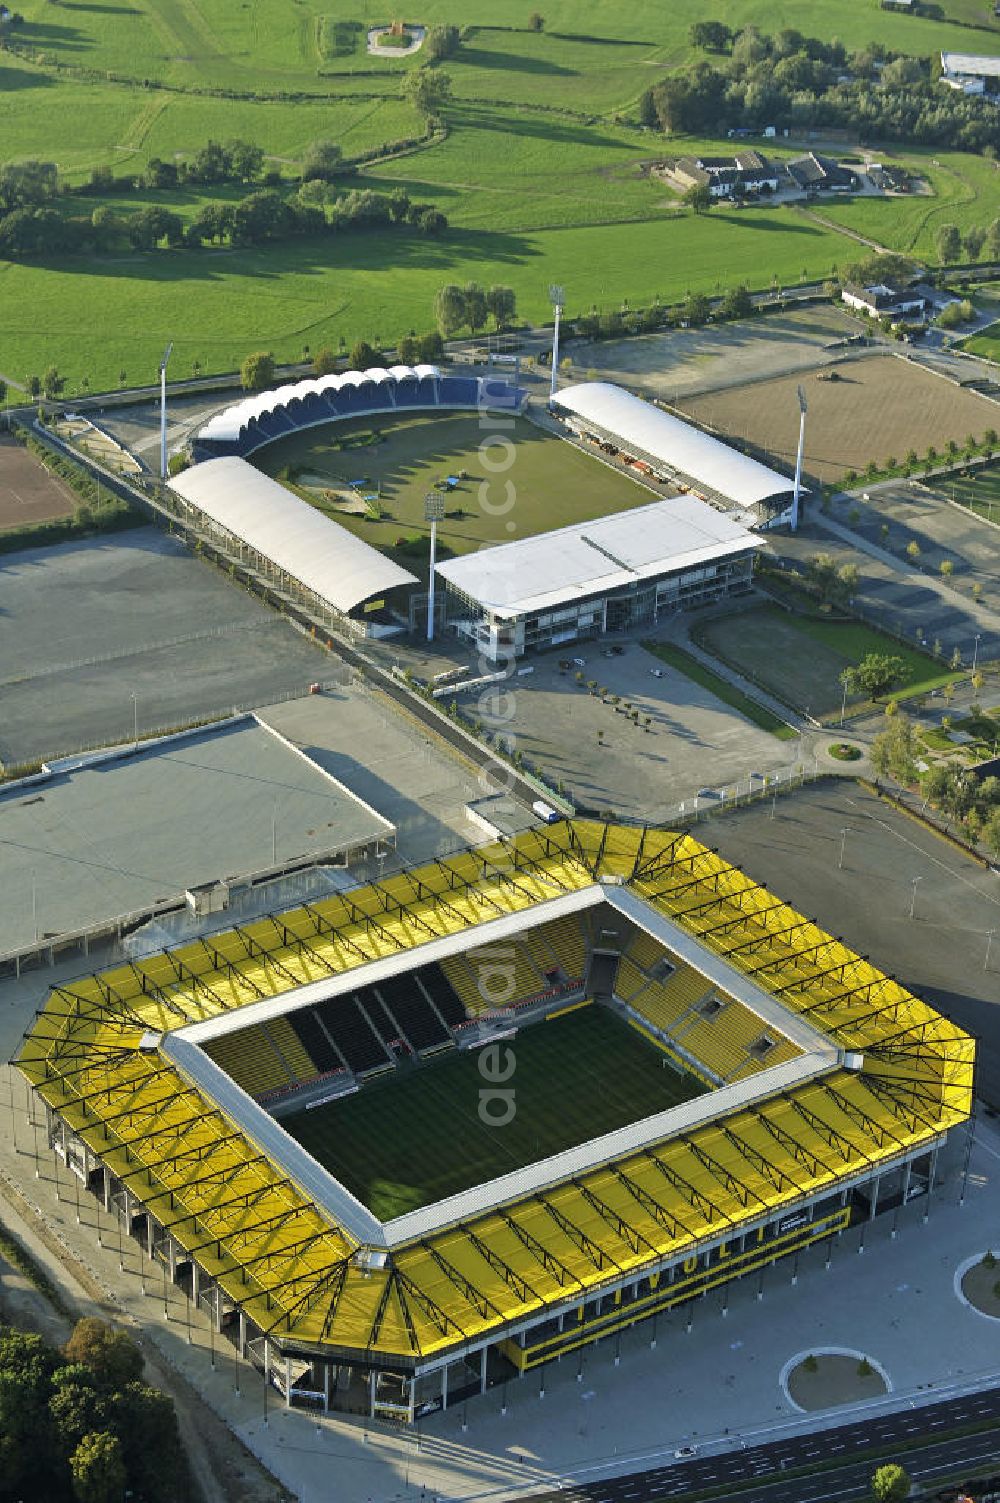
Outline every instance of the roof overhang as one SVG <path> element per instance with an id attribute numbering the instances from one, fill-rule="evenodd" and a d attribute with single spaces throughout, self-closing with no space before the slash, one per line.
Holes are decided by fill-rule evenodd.
<path id="1" fill-rule="evenodd" d="M 203 1022 L 188 1025 L 165 1036 L 160 1047 L 195 1085 L 206 1092 L 271 1160 L 278 1164 L 324 1214 L 367 1248 L 390 1252 L 500 1207 L 548 1190 L 558 1184 L 754 1104 L 839 1067 L 844 1052 L 800 1016 L 792 1014 L 752 980 L 736 970 L 694 936 L 613 879 L 538 903 L 532 909 L 485 921 L 476 931 L 477 944 L 491 945 L 558 918 L 605 904 L 645 931 L 761 1018 L 762 1024 L 790 1039 L 803 1052 L 746 1079 L 718 1089 L 386 1222 L 381 1222 L 212 1060 L 200 1045 L 220 1037 L 468 950 L 467 933 L 435 938 L 403 954 L 386 957 L 343 975 L 315 982 Z"/>

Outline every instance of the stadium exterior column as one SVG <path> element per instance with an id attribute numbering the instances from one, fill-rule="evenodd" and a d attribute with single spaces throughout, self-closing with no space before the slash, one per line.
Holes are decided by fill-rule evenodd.
<path id="1" fill-rule="evenodd" d="M 329 1362 L 324 1362 L 323 1367 L 323 1386 L 324 1414 L 329 1414 L 330 1410 L 330 1378 L 331 1366 Z"/>
<path id="2" fill-rule="evenodd" d="M 907 1159 L 904 1167 L 902 1187 L 902 1204 L 905 1206 L 908 1200 L 908 1196 L 912 1175 L 912 1159 Z"/>
<path id="3" fill-rule="evenodd" d="M 868 1221 L 874 1221 L 876 1214 L 879 1195 L 879 1191 L 882 1175 L 877 1175 L 872 1183 L 872 1193 L 869 1205 Z"/>
<path id="4" fill-rule="evenodd" d="M 447 1361 L 442 1369 L 442 1386 L 441 1390 L 442 1398 L 442 1412 L 447 1411 L 448 1405 L 448 1364 Z"/>
<path id="5" fill-rule="evenodd" d="M 285 1393 L 286 1409 L 291 1409 L 291 1384 L 290 1357 L 287 1353 L 285 1356 Z"/>
<path id="6" fill-rule="evenodd" d="M 245 1357 L 246 1338 L 246 1319 L 245 1314 L 241 1308 L 239 1314 L 238 1337 L 238 1355 L 241 1360 Z"/>
<path id="7" fill-rule="evenodd" d="M 485 1345 L 481 1350 L 481 1361 L 480 1390 L 481 1394 L 485 1394 L 486 1390 L 487 1368 L 487 1348 Z"/>
<path id="8" fill-rule="evenodd" d="M 111 1206 L 110 1173 L 106 1166 L 102 1166 L 102 1199 L 105 1212 L 110 1212 Z"/>
<path id="9" fill-rule="evenodd" d="M 376 1380 L 376 1375 L 373 1369 L 369 1374 L 369 1416 L 374 1419 L 375 1416 Z"/>
<path id="10" fill-rule="evenodd" d="M 193 1257 L 191 1260 L 191 1275 L 192 1293 L 191 1297 L 197 1309 L 199 1298 L 199 1266 Z"/>

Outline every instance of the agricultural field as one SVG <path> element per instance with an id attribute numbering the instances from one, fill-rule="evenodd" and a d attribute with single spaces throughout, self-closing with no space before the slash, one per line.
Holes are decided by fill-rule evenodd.
<path id="1" fill-rule="evenodd" d="M 704 622 L 697 629 L 698 644 L 783 701 L 818 720 L 839 718 L 843 696 L 840 674 L 870 653 L 886 653 L 903 658 L 907 676 L 898 693 L 904 697 L 924 693 L 947 682 L 952 677 L 929 657 L 857 623 L 828 621 L 794 615 L 770 605 Z M 847 695 L 847 708 L 863 703 L 863 697 Z"/>
<path id="2" fill-rule="evenodd" d="M 658 497 L 644 486 L 525 419 L 500 418 L 492 428 L 489 414 L 444 413 L 397 420 L 377 418 L 306 431 L 269 445 L 254 460 L 267 473 L 292 482 L 296 490 L 339 522 L 410 569 L 427 572 L 429 526 L 424 520 L 424 497 L 449 475 L 459 482 L 445 493 L 446 516 L 438 526 L 438 558 L 654 502 Z M 514 486 L 515 506 L 492 515 L 486 506 L 506 504 L 508 480 Z M 486 466 L 506 462 L 508 441 L 514 444 L 511 466 L 498 476 Z"/>
<path id="3" fill-rule="evenodd" d="M 637 125 L 636 105 L 644 90 L 689 56 L 688 28 L 704 11 L 695 0 L 668 7 L 594 0 L 584 18 L 574 0 L 553 0 L 540 33 L 528 28 L 529 0 L 471 1 L 463 10 L 464 44 L 445 64 L 454 88 L 443 137 L 340 180 L 337 189 L 398 187 L 444 211 L 451 227 L 440 240 L 374 230 L 246 249 L 224 247 L 0 263 L 0 373 L 13 387 L 55 363 L 72 395 L 146 378 L 168 338 L 175 345 L 174 373 L 230 371 L 254 348 L 268 347 L 282 361 L 300 359 L 305 346 L 379 339 L 387 346 L 411 329 L 430 326 L 433 295 L 444 280 L 498 282 L 514 287 L 521 317 L 536 321 L 548 316 L 547 286 L 555 280 L 567 287 L 568 312 L 682 298 L 744 281 L 757 287 L 825 276 L 860 253 L 844 230 L 862 228 L 887 244 L 910 240 L 926 250 L 941 214 L 961 224 L 983 221 L 994 165 L 962 154 L 923 155 L 934 198 L 831 205 L 828 225 L 787 206 L 693 215 L 643 169 L 650 159 L 711 144 L 663 136 Z M 350 157 L 422 133 L 424 118 L 399 96 L 403 78 L 426 58 L 373 58 L 365 50 L 367 14 L 361 5 L 344 5 L 332 16 L 326 0 L 275 0 L 269 7 L 234 0 L 145 0 L 104 5 L 23 0 L 24 25 L 11 32 L 0 70 L 4 107 L 2 159 L 51 158 L 69 185 L 80 185 L 95 168 L 138 173 L 154 155 L 168 161 L 194 153 L 209 139 L 243 137 L 263 147 L 267 169 L 293 177 L 310 142 L 330 138 Z M 919 54 L 948 46 L 996 51 L 997 27 L 977 0 L 949 0 L 947 21 L 894 15 L 865 0 L 847 0 L 837 13 L 837 33 L 848 47 L 876 41 Z M 165 196 L 142 192 L 85 200 L 123 215 L 156 202 L 190 220 L 205 201 L 234 197 L 237 190 L 224 187 Z M 728 24 L 774 24 L 764 0 L 740 0 L 725 11 Z M 805 0 L 789 0 L 780 21 L 809 33 L 817 19 Z M 417 19 L 428 25 L 456 20 L 444 0 L 428 0 Z M 76 336 L 82 317 L 91 333 L 85 350 Z M 882 211 L 893 213 L 888 226 L 867 224 Z"/>
<path id="4" fill-rule="evenodd" d="M 452 1053 L 444 1060 L 364 1086 L 361 1092 L 281 1120 L 283 1127 L 381 1219 L 388 1219 L 519 1168 L 703 1093 L 696 1078 L 676 1072 L 657 1049 L 602 1007 L 592 1005 L 519 1031 L 517 1041 L 517 1114 L 500 1127 L 485 1123 L 477 1110 L 483 1082 L 473 1053 Z"/>
<path id="5" fill-rule="evenodd" d="M 819 481 L 838 481 L 849 471 L 863 472 L 869 461 L 885 466 L 892 458 L 900 462 L 911 448 L 922 455 L 930 443 L 941 449 L 950 438 L 962 445 L 970 433 L 978 438 L 997 422 L 993 403 L 899 357 L 875 355 L 843 363 L 836 368 L 752 384 L 686 400 L 681 404 L 688 413 L 726 435 L 747 440 L 787 463 L 794 464 L 799 420 L 796 389 L 801 383 L 809 403 L 804 469 Z"/>
<path id="6" fill-rule="evenodd" d="M 47 471 L 26 448 L 9 439 L 0 439 L 0 532 L 73 515 L 77 506 L 77 499 L 67 485 Z"/>

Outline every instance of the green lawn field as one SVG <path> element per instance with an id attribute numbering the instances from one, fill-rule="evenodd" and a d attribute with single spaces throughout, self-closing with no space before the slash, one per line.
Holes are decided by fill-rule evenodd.
<path id="1" fill-rule="evenodd" d="M 379 1218 L 390 1219 L 579 1144 L 702 1093 L 705 1087 L 692 1076 L 679 1074 L 639 1033 L 600 1006 L 593 1005 L 523 1030 L 510 1045 L 517 1066 L 509 1084 L 515 1093 L 515 1116 L 501 1127 L 485 1124 L 478 1111 L 484 1084 L 475 1053 L 450 1054 L 447 1058 L 362 1087 L 360 1092 L 321 1107 L 282 1119 L 282 1126 Z"/>
<path id="2" fill-rule="evenodd" d="M 953 475 L 938 483 L 938 489 L 954 500 L 992 521 L 1000 522 L 1000 463 L 971 470 L 967 476 Z"/>
<path id="3" fill-rule="evenodd" d="M 915 150 L 934 192 L 928 199 L 824 205 L 830 228 L 784 206 L 693 215 L 643 169 L 651 158 L 710 145 L 638 129 L 634 106 L 644 90 L 689 56 L 688 28 L 704 11 L 698 0 L 623 6 L 616 0 L 552 0 L 541 33 L 528 28 L 531 0 L 469 0 L 458 18 L 444 0 L 426 0 L 419 21 L 463 23 L 463 46 L 446 64 L 455 91 L 444 138 L 343 180 L 343 186 L 402 187 L 446 212 L 452 229 L 438 242 L 407 233 L 368 232 L 247 250 L 213 249 L 0 264 L 0 376 L 16 385 L 55 364 L 66 379 L 66 395 L 149 379 L 166 340 L 175 342 L 171 375 L 232 371 L 252 348 L 270 348 L 279 360 L 301 359 L 303 348 L 378 338 L 387 346 L 409 330 L 430 327 L 433 296 L 444 280 L 509 283 L 526 319 L 547 317 L 549 283 L 566 285 L 569 313 L 709 292 L 744 281 L 756 287 L 826 276 L 861 253 L 848 228 L 901 248 L 931 253 L 936 224 L 987 222 L 996 166 L 977 157 Z M 150 157 L 190 156 L 210 138 L 247 137 L 264 147 L 268 168 L 292 175 L 311 141 L 333 138 L 348 157 L 420 133 L 423 122 L 399 94 L 404 75 L 425 59 L 371 58 L 364 48 L 369 9 L 353 0 L 332 8 L 323 0 L 137 0 L 96 6 L 84 0 L 21 0 L 25 24 L 10 31 L 0 70 L 4 115 L 0 159 L 52 158 L 71 186 L 98 167 L 140 172 Z M 998 50 L 1000 31 L 976 0 L 948 0 L 946 21 L 893 14 L 866 0 L 843 0 L 833 28 L 848 47 L 877 41 L 901 51 Z M 778 20 L 762 0 L 737 0 L 726 8 L 726 23 L 773 29 Z M 827 35 L 806 0 L 787 0 L 779 24 Z M 212 189 L 160 200 L 190 219 L 204 200 L 231 197 L 232 189 Z M 124 214 L 156 198 L 139 193 L 111 201 Z"/>
<path id="4" fill-rule="evenodd" d="M 717 655 L 787 703 L 820 719 L 839 719 L 843 690 L 839 677 L 844 668 L 855 665 L 868 653 L 886 653 L 904 659 L 907 677 L 897 692 L 902 697 L 923 693 L 947 683 L 953 676 L 930 658 L 859 623 L 827 621 L 792 615 L 775 607 L 763 607 L 703 623 L 697 630 L 698 644 Z M 848 695 L 848 707 L 863 702 Z"/>
<path id="5" fill-rule="evenodd" d="M 530 535 L 657 501 L 657 496 L 642 485 L 525 419 L 503 419 L 492 427 L 489 414 L 437 413 L 395 419 L 388 417 L 327 426 L 278 440 L 255 456 L 255 463 L 268 473 L 293 479 L 296 490 L 344 525 L 409 568 L 426 571 L 427 543 L 418 559 L 394 546 L 399 536 L 428 538 L 430 528 L 424 520 L 424 498 L 440 480 L 466 471 L 467 477 L 445 495 L 446 517 L 438 526 L 438 558 Z M 384 515 L 381 522 L 332 502 L 329 490 L 352 481 L 365 481 L 364 491 L 379 496 Z M 485 465 L 502 463 L 510 453 L 512 464 L 497 477 Z M 495 437 L 502 447 L 481 449 Z M 505 508 L 511 493 L 515 504 Z"/>
<path id="6" fill-rule="evenodd" d="M 963 342 L 962 348 L 975 355 L 1000 363 L 1000 320 L 987 328 L 982 332 L 969 338 Z"/>

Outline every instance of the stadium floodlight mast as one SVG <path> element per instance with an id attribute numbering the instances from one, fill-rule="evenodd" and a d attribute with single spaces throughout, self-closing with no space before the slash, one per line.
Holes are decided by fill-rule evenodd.
<path id="1" fill-rule="evenodd" d="M 426 638 L 429 643 L 434 641 L 435 576 L 436 554 L 436 530 L 438 521 L 444 518 L 444 496 L 437 492 L 432 492 L 425 495 L 424 510 L 425 520 L 430 523 L 429 588 L 428 593 L 427 626 Z"/>
<path id="2" fill-rule="evenodd" d="M 802 466 L 803 464 L 805 425 L 807 404 L 803 388 L 800 384 L 797 388 L 797 394 L 800 412 L 800 420 L 793 495 L 791 525 L 793 531 L 797 531 L 799 524 Z"/>
<path id="3" fill-rule="evenodd" d="M 161 480 L 165 481 L 167 477 L 167 430 L 166 407 L 166 369 L 172 350 L 172 341 L 166 348 L 159 367 L 160 381 L 160 436 L 161 462 L 160 466 Z"/>
<path id="4" fill-rule="evenodd" d="M 554 328 L 552 350 L 552 361 L 549 406 L 554 402 L 556 392 L 559 357 L 560 318 L 565 305 L 565 295 L 563 287 L 553 284 L 549 289 L 549 299 L 554 311 Z"/>

